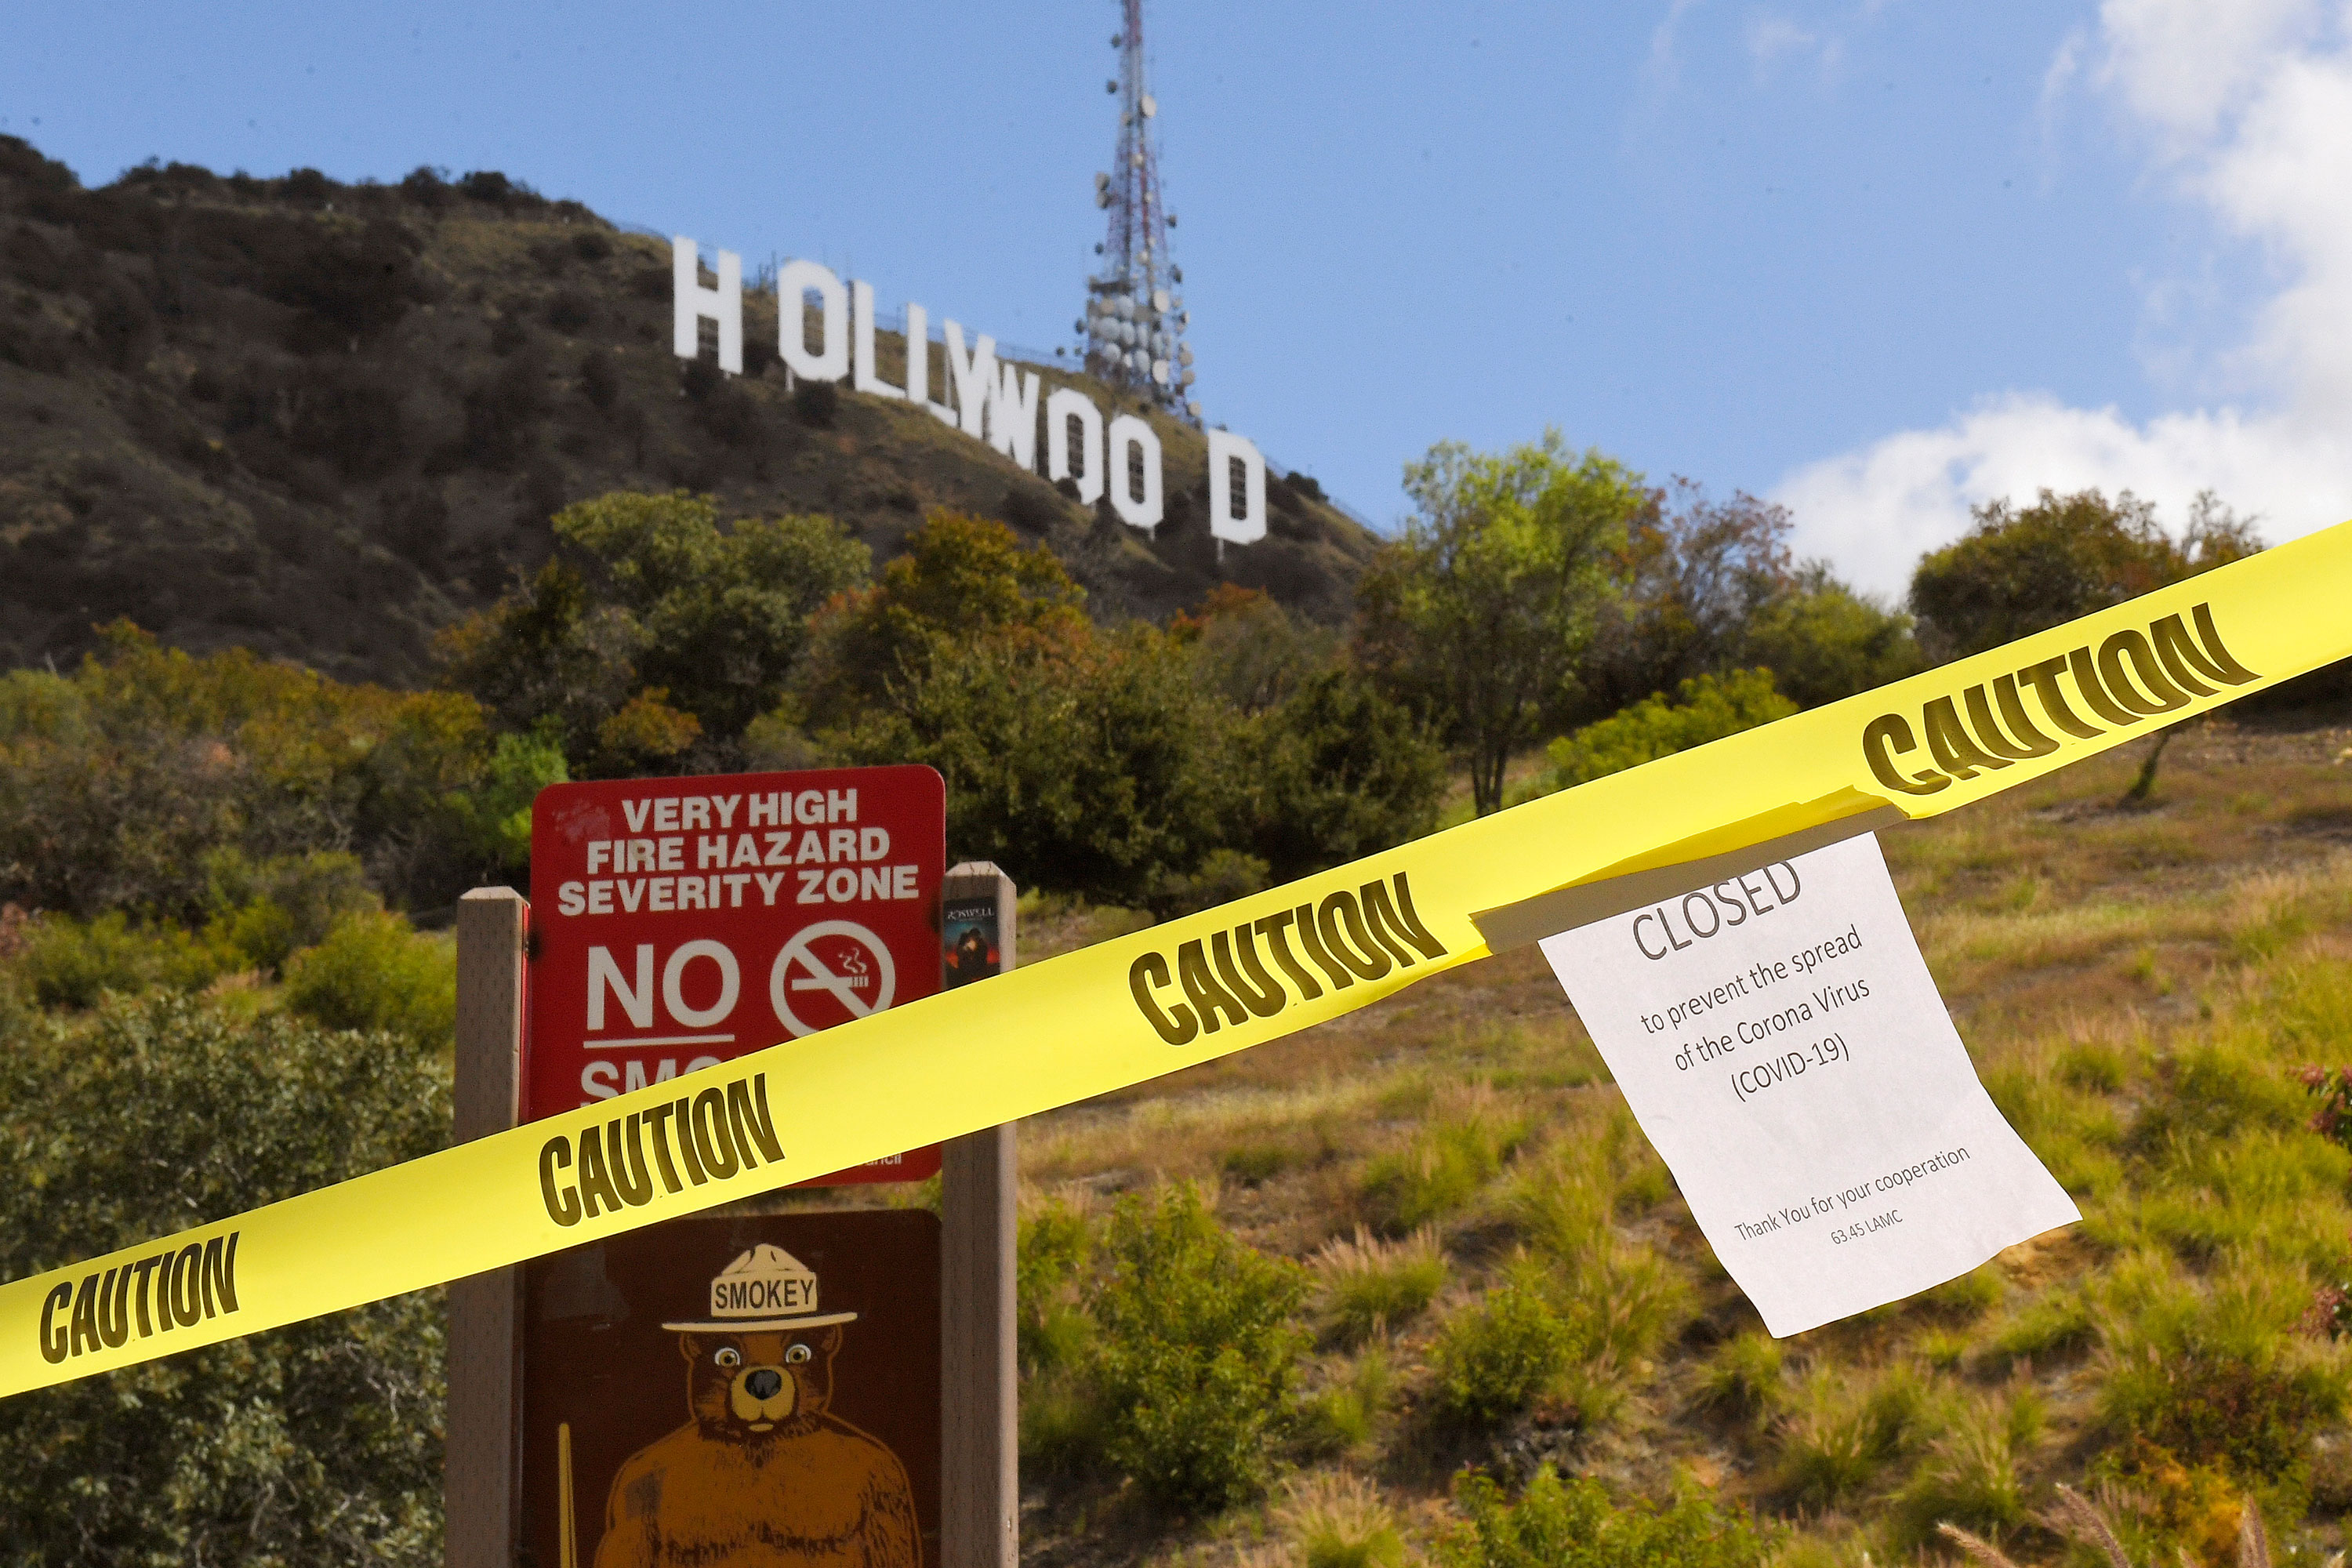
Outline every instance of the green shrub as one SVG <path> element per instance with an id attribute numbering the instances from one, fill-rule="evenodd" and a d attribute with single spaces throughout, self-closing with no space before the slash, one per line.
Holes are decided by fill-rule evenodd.
<path id="1" fill-rule="evenodd" d="M 1661 1201 L 1672 1189 L 1670 1177 L 1630 1113 L 1621 1106 L 1611 1110 L 1594 1126 L 1580 1126 L 1555 1139 L 1538 1159 L 1524 1163 L 1508 1196 L 1507 1210 L 1531 1248 L 1566 1264 L 1588 1259 L 1604 1249 L 1613 1215 L 1640 1212 Z"/>
<path id="2" fill-rule="evenodd" d="M 2298 1486 L 2309 1468 L 2311 1437 L 2343 1415 L 2347 1401 L 2341 1373 L 2289 1354 L 2235 1352 L 2219 1347 L 2198 1346 L 2118 1360 L 2102 1392 L 2098 1411 L 2103 1427 L 2121 1444 L 2138 1439 L 2193 1465 L 2211 1464 L 2245 1481 Z"/>
<path id="3" fill-rule="evenodd" d="M 1988 1263 L 1923 1291 L 1917 1299 L 1922 1305 L 1937 1311 L 1966 1319 L 1977 1318 L 1999 1304 L 2005 1291 L 2005 1282 L 1998 1263 Z"/>
<path id="4" fill-rule="evenodd" d="M 947 779 L 951 853 L 1024 867 L 1038 885 L 1124 906 L 1149 904 L 1160 914 L 1265 876 L 1264 864 L 1224 839 L 1244 817 L 1240 720 L 1192 682 L 1183 647 L 1168 635 L 1139 625 L 1116 630 L 985 631 L 957 639 L 928 633 L 921 670 L 891 687 L 887 701 L 861 698 L 854 728 L 818 731 L 818 741 L 848 763 L 925 762 Z"/>
<path id="5" fill-rule="evenodd" d="M 1703 1399 L 1748 1421 L 1759 1422 L 1777 1413 L 1787 1403 L 1788 1392 L 1781 1343 L 1768 1334 L 1751 1330 L 1723 1342 L 1709 1358 L 1701 1374 L 1700 1390 Z"/>
<path id="6" fill-rule="evenodd" d="M 1304 1271 L 1293 1263 L 1258 1254 L 1223 1231 L 1192 1184 L 1163 1188 L 1155 1197 L 1128 1196 L 1114 1210 L 1103 1243 L 1108 1269 L 1090 1303 L 1100 1335 L 1097 1369 L 1106 1423 L 1104 1456 L 1156 1502 L 1181 1509 L 1217 1509 L 1255 1496 L 1270 1479 L 1274 1447 L 1293 1425 L 1297 1363 L 1305 1337 L 1291 1319 L 1307 1289 Z"/>
<path id="7" fill-rule="evenodd" d="M 11 1562 L 71 1568 L 131 1563 L 247 1563 L 426 1568 L 442 1561 L 441 1293 L 421 1292 L 0 1401 L 0 1505 Z M 430 1152 L 446 1142 L 450 1116 L 447 1071 L 435 1057 L 397 1037 L 331 1032 L 279 1015 L 243 1017 L 205 999 L 165 995 L 106 1001 L 86 1016 L 0 1015 L 0 1277 L 17 1278 L 169 1233 L 208 1216 L 226 1216 Z"/>
<path id="8" fill-rule="evenodd" d="M 1491 1423 L 1546 1397 L 1563 1401 L 1589 1424 L 1613 1411 L 1629 1379 L 1647 1376 L 1650 1362 L 1689 1315 L 1691 1294 L 1686 1274 L 1651 1248 L 1623 1242 L 1610 1226 L 1612 1209 L 1654 1162 L 1627 1116 L 1614 1115 L 1589 1135 L 1562 1139 L 1514 1183 L 1506 1207 L 1530 1246 L 1483 1303 L 1448 1320 L 1436 1346 L 1441 1406 L 1457 1419 Z"/>
<path id="9" fill-rule="evenodd" d="M 1375 1158 L 1368 1167 L 1361 1187 L 1366 1207 L 1380 1229 L 1399 1235 L 1450 1215 L 1466 1205 L 1525 1142 L 1529 1131 L 1524 1120 L 1506 1120 L 1480 1108 L 1423 1131 L 1405 1149 Z"/>
<path id="10" fill-rule="evenodd" d="M 1307 1446 L 1316 1452 L 1345 1454 L 1370 1447 L 1392 1393 L 1393 1374 L 1384 1349 L 1376 1344 L 1364 1351 L 1345 1377 L 1330 1385 L 1306 1408 L 1303 1424 Z"/>
<path id="11" fill-rule="evenodd" d="M 1936 1541 L 1937 1525 L 1948 1522 L 1979 1535 L 1995 1538 L 2025 1522 L 2028 1516 L 2016 1461 L 2039 1427 L 2039 1401 L 2029 1393 L 2007 1408 L 1989 1401 L 1978 1402 L 1930 1444 L 1928 1454 L 1895 1498 L 1894 1515 L 1899 1542 L 1915 1551 Z"/>
<path id="12" fill-rule="evenodd" d="M 678 493 L 614 492 L 563 507 L 551 522 L 567 552 L 525 585 L 442 635 L 446 679 L 478 698 L 511 732 L 553 742 L 558 756 L 576 765 L 609 759 L 598 734 L 607 721 L 641 692 L 667 692 L 669 706 L 716 742 L 732 742 L 756 716 L 775 707 L 810 636 L 810 618 L 828 599 L 866 581 L 871 553 L 841 526 L 824 517 L 740 518 L 724 525 L 712 498 Z M 701 404 L 702 418 L 743 407 L 738 398 Z M 500 820 L 493 801 L 473 816 L 477 825 L 494 831 Z M 899 673 L 887 662 L 871 672 L 877 686 Z"/>
<path id="13" fill-rule="evenodd" d="M 1434 1232 L 1425 1227 L 1397 1242 L 1382 1242 L 1360 1226 L 1352 1239 L 1333 1239 L 1315 1257 L 1314 1267 L 1322 1289 L 1324 1320 L 1329 1333 L 1342 1343 L 1354 1344 L 1401 1325 L 1427 1309 L 1445 1282 L 1448 1269 Z"/>
<path id="14" fill-rule="evenodd" d="M 2301 1083 L 2280 1073 L 2273 1065 L 2232 1044 L 2209 1040 L 2158 1064 L 2164 1092 L 2150 1097 L 2130 1124 L 2126 1142 L 2130 1151 L 2158 1154 L 2181 1139 L 2198 1137 L 2226 1139 L 2263 1129 L 2284 1132 L 2303 1130 L 2309 1114 Z"/>
<path id="15" fill-rule="evenodd" d="M 1591 1361 L 1612 1383 L 1657 1356 L 1687 1320 L 1691 1306 L 1690 1282 L 1683 1269 L 1654 1248 L 1614 1241 L 1585 1261 L 1561 1286 L 1562 1310 L 1574 1326 Z M 1600 1415 L 1608 1391 L 1588 1378 L 1583 1396 L 1588 1415 Z"/>
<path id="16" fill-rule="evenodd" d="M 79 921 L 65 913 L 47 913 L 28 922 L 15 965 L 20 980 L 41 1005 L 85 1009 L 107 992 L 136 994 L 156 987 L 198 991 L 223 975 L 250 969 L 275 974 L 297 948 L 320 941 L 340 916 L 380 908 L 358 861 L 349 855 L 325 852 L 281 857 L 257 864 L 231 847 L 206 856 L 205 904 L 213 911 L 198 927 L 162 918 L 137 921 L 119 909 Z"/>
<path id="17" fill-rule="evenodd" d="M 214 912 L 206 926 L 207 937 L 241 955 L 248 967 L 277 974 L 295 950 L 320 942 L 344 916 L 380 910 L 383 902 L 368 884 L 364 868 L 357 857 L 337 851 L 279 856 L 256 863 L 231 847 L 206 858 L 207 897 Z"/>
<path id="18" fill-rule="evenodd" d="M 541 789 L 569 781 L 570 773 L 562 740 L 554 724 L 542 721 L 529 731 L 498 736 L 478 778 L 467 787 L 447 793 L 439 804 L 463 852 L 484 878 L 499 874 L 524 876 L 529 867 L 531 804 Z"/>
<path id="19" fill-rule="evenodd" d="M 1807 1382 L 1798 1410 L 1782 1427 L 1775 1477 L 1776 1489 L 1803 1506 L 1832 1506 L 1868 1491 L 1890 1464 L 1918 1455 L 1950 1425 L 1950 1396 L 1908 1366 L 1897 1364 L 1864 1381 L 1846 1382 L 1825 1371 Z"/>
<path id="20" fill-rule="evenodd" d="M 150 978 L 149 945 L 131 930 L 127 917 L 115 910 L 84 922 L 57 913 L 34 918 L 26 926 L 15 963 L 22 984 L 35 1002 L 44 1007 L 88 1008 L 107 992 L 133 993 L 145 989 Z"/>
<path id="21" fill-rule="evenodd" d="M 1376 1487 L 1360 1478 L 1345 1474 L 1319 1476 L 1286 1483 L 1286 1498 L 1275 1518 L 1302 1568 L 1402 1568 L 1407 1551 L 1393 1511 L 1382 1500 Z"/>
<path id="22" fill-rule="evenodd" d="M 2334 1267 L 2341 1257 L 2346 1218 L 2341 1194 L 2352 1172 L 2352 1152 L 2301 1132 L 2261 1129 L 2226 1139 L 2183 1139 L 2168 1147 L 2166 1158 L 2147 1172 L 2136 1203 L 2109 1205 L 2099 1217 L 2101 1229 L 2129 1227 L 2137 1237 L 2160 1243 L 2182 1258 L 2208 1264 L 2245 1250 L 2321 1268 Z"/>
<path id="23" fill-rule="evenodd" d="M 1887 1456 L 1877 1449 L 1870 1425 L 1847 1409 L 1807 1411 L 1790 1423 L 1781 1436 L 1775 1471 L 1778 1489 L 1803 1506 L 1827 1507 L 1863 1491 L 1874 1481 Z"/>
<path id="24" fill-rule="evenodd" d="M 1910 605 L 1923 623 L 1921 637 L 1939 659 L 1977 652 L 2130 598 L 2246 555 L 2261 547 L 2250 526 L 2206 494 L 2192 505 L 2184 536 L 2177 542 L 2156 520 L 2154 505 L 2123 490 L 2111 501 L 2097 489 L 2063 496 L 2044 488 L 2034 503 L 2021 510 L 2001 499 L 1974 508 L 1975 525 L 1966 536 L 1919 558 L 1911 584 Z"/>
<path id="25" fill-rule="evenodd" d="M 314 921 L 304 934 L 303 875 L 291 885 L 232 887 L 237 868 L 284 868 L 357 853 L 385 892 L 429 905 L 448 900 L 475 874 L 443 802 L 479 785 L 493 744 L 487 714 L 469 699 L 451 692 L 402 692 L 345 683 L 239 648 L 200 657 L 167 647 L 125 622 L 104 628 L 101 649 L 67 677 L 24 671 L 0 674 L 0 899 L 87 919 L 108 910 L 193 925 L 268 896 L 295 919 L 294 945 L 318 940 L 329 921 Z"/>
<path id="26" fill-rule="evenodd" d="M 1268 1142 L 1252 1143 L 1226 1151 L 1219 1159 L 1219 1171 L 1227 1179 L 1247 1187 L 1261 1185 L 1297 1163 L 1296 1152 L 1287 1144 Z"/>
<path id="27" fill-rule="evenodd" d="M 1059 1365 L 1031 1374 L 1021 1384 L 1018 1408 L 1020 1461 L 1024 1473 L 1061 1476 L 1084 1474 L 1101 1465 L 1109 1419 L 1097 1384 L 1085 1370 Z"/>
<path id="28" fill-rule="evenodd" d="M 1389 700 L 1349 670 L 1336 668 L 1313 675 L 1286 701 L 1257 720 L 1253 740 L 1264 801 L 1251 844 L 1276 880 L 1291 879 L 1416 838 L 1433 829 L 1449 777 L 1444 751 L 1405 709 Z"/>
<path id="29" fill-rule="evenodd" d="M 1585 1416 L 1598 1418 L 1613 1404 L 1621 1379 L 1656 1353 L 1687 1317 L 1691 1295 L 1684 1271 L 1646 1246 L 1625 1244 L 1612 1227 L 1612 1216 L 1619 1208 L 1646 1206 L 1655 1189 L 1651 1177 L 1663 1167 L 1622 1109 L 1586 1135 L 1562 1139 L 1515 1183 L 1507 1206 L 1545 1268 L 1541 1276 L 1554 1311 L 1569 1325 L 1582 1367 L 1575 1382 L 1577 1400 Z"/>
<path id="30" fill-rule="evenodd" d="M 1092 1326 L 1080 1303 L 1078 1287 L 1092 1254 L 1093 1236 L 1085 1216 L 1058 1201 L 1049 1201 L 1020 1219 L 1016 1256 L 1017 1352 L 1024 1370 L 1034 1373 L 1079 1365 L 1091 1341 Z"/>
<path id="31" fill-rule="evenodd" d="M 2114 1047 L 2093 1042 L 2082 1042 L 2070 1047 L 2057 1058 L 2056 1070 L 2058 1078 L 2070 1087 L 2096 1093 L 2112 1094 L 2121 1089 L 2126 1077 L 2126 1063 L 2122 1053 Z"/>
<path id="32" fill-rule="evenodd" d="M 1169 917 L 1192 912 L 1239 900 L 1269 885 L 1268 863 L 1257 857 L 1225 846 L 1209 849 L 1195 867 L 1182 872 L 1164 867 L 1153 875 L 1142 897 L 1146 906 Z"/>
<path id="33" fill-rule="evenodd" d="M 322 942 L 296 955 L 286 967 L 285 995 L 289 1008 L 328 1027 L 380 1030 L 396 1034 L 429 1049 L 445 1050 L 453 1047 L 456 1004 L 456 957 L 453 944 L 445 939 L 415 932 L 402 915 L 376 912 L 349 916 L 338 923 Z"/>
<path id="34" fill-rule="evenodd" d="M 1106 1427 L 1104 1404 L 1090 1365 L 1095 1345 L 1095 1329 L 1080 1300 L 1080 1287 L 1093 1253 L 1093 1231 L 1084 1215 L 1058 1201 L 1049 1201 L 1020 1219 L 1016 1257 L 1016 1336 L 1022 1380 L 1018 1407 L 1020 1457 L 1024 1468 L 1042 1474 L 1076 1474 L 1099 1463 Z"/>
<path id="35" fill-rule="evenodd" d="M 1573 1330 L 1552 1307 L 1548 1281 L 1532 1260 L 1523 1258 L 1479 1301 L 1454 1313 L 1444 1321 L 1431 1352 L 1440 1405 L 1451 1417 L 1473 1423 L 1494 1423 L 1517 1414 L 1559 1386 L 1580 1351 Z"/>
<path id="36" fill-rule="evenodd" d="M 1601 1483 L 1585 1477 L 1564 1481 L 1545 1465 L 1516 1503 L 1507 1502 L 1501 1489 L 1486 1475 L 1468 1474 L 1455 1487 L 1455 1503 L 1466 1518 L 1438 1540 L 1435 1558 L 1442 1568 L 1752 1568 L 1765 1561 L 1775 1542 L 1737 1510 L 1722 1510 L 1696 1493 L 1686 1493 L 1662 1510 L 1639 1500 L 1617 1506 Z"/>
<path id="37" fill-rule="evenodd" d="M 241 954 L 215 933 L 194 934 L 173 924 L 134 925 L 121 911 L 109 911 L 82 921 L 64 914 L 46 914 L 28 922 L 15 965 L 20 982 L 36 1003 L 46 1007 L 90 1008 L 107 993 L 133 994 L 159 986 L 178 990 L 198 990 L 221 974 L 243 966 Z"/>
<path id="38" fill-rule="evenodd" d="M 1551 743 L 1543 788 L 1555 792 L 1768 723 L 1798 711 L 1798 705 L 1777 693 L 1769 669 L 1737 670 L 1723 678 L 1703 675 L 1681 682 L 1673 703 L 1657 694 Z"/>
<path id="39" fill-rule="evenodd" d="M 2007 1373 L 2021 1361 L 2048 1361 L 2055 1356 L 2073 1356 L 2098 1342 L 2098 1327 L 2089 1303 L 2075 1290 L 2053 1290 L 1992 1331 L 1992 1339 L 1985 1346 L 1985 1363 L 1993 1373 Z"/>
<path id="40" fill-rule="evenodd" d="M 1950 1373 L 1958 1371 L 1966 1361 L 1969 1351 L 1969 1342 L 1964 1333 L 1935 1329 L 1924 1334 L 1916 1342 L 1916 1352 L 1927 1365 L 1938 1372 Z"/>
<path id="41" fill-rule="evenodd" d="M 247 963 L 254 970 L 275 974 L 299 944 L 295 916 L 275 900 L 264 898 L 207 921 L 207 934 L 215 936 L 223 949 Z"/>
<path id="42" fill-rule="evenodd" d="M 1562 1139 L 1520 1173 L 1508 1193 L 1507 1212 L 1531 1249 L 1557 1261 L 1570 1262 L 1589 1256 L 1606 1243 L 1617 1190 L 1605 1162 L 1588 1143 Z"/>

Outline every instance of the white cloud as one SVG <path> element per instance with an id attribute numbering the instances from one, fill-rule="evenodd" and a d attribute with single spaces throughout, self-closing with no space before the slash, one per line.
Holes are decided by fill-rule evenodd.
<path id="1" fill-rule="evenodd" d="M 2011 393 L 1987 401 L 1939 428 L 1893 435 L 1858 451 L 1804 467 L 1785 479 L 1774 495 L 1795 513 L 1801 552 L 1830 557 L 1848 580 L 1899 599 L 1919 553 L 1948 542 L 1967 527 L 1970 504 L 2002 497 L 2029 501 L 2043 486 L 2063 493 L 2095 486 L 2109 492 L 2128 489 L 2158 503 L 2168 521 L 2179 525 L 2198 490 L 2210 488 L 2241 513 L 2260 513 L 2263 535 L 2274 542 L 2352 515 L 2352 460 L 2340 430 L 2311 426 L 2288 415 L 2247 416 L 2230 409 L 2168 415 L 2137 425 L 2112 409 L 2072 408 L 2045 395 Z"/>
<path id="2" fill-rule="evenodd" d="M 1671 0 L 1666 15 L 1652 32 L 1649 56 L 1644 70 L 1653 90 L 1661 90 L 1675 84 L 1680 77 L 1679 29 L 1685 16 L 1696 6 L 1697 0 Z"/>
<path id="3" fill-rule="evenodd" d="M 1844 54 L 1843 40 L 1833 34 L 1826 36 L 1801 25 L 1791 17 L 1775 12 L 1760 11 L 1750 14 L 1745 31 L 1746 45 L 1756 79 L 1760 83 L 1770 80 L 1785 59 L 1815 65 L 1824 78 L 1833 78 Z"/>
<path id="4" fill-rule="evenodd" d="M 1759 13 L 1750 17 L 1747 30 L 1747 41 L 1749 53 L 1759 66 L 1769 67 L 1782 56 L 1796 51 L 1811 52 L 1819 43 L 1818 37 L 1786 16 L 1769 13 Z"/>
<path id="5" fill-rule="evenodd" d="M 1962 532 L 1972 504 L 2004 497 L 2028 500 L 2040 488 L 2129 489 L 2155 501 L 2176 525 L 2197 490 L 2210 488 L 2241 511 L 2260 511 L 2266 538 L 2290 538 L 2352 515 L 2352 228 L 2345 171 L 2352 142 L 2352 48 L 2345 39 L 2346 10 L 2308 0 L 2106 0 L 2088 66 L 2084 40 L 2069 36 L 2053 62 L 2046 89 L 2054 94 L 2084 79 L 2110 96 L 2146 142 L 2154 172 L 2210 215 L 2222 233 L 2257 246 L 2282 283 L 2262 305 L 2245 339 L 2221 354 L 2200 356 L 2175 378 L 2205 385 L 2220 402 L 2135 423 L 2112 409 L 2074 408 L 2045 394 L 2012 391 L 1989 397 L 1935 429 L 1900 432 L 1861 449 L 1797 468 L 1775 490 L 1796 514 L 1801 549 L 1831 557 L 1857 584 L 1899 595 L 1916 554 Z M 2159 314 L 2173 286 L 2151 284 L 2147 306 Z"/>

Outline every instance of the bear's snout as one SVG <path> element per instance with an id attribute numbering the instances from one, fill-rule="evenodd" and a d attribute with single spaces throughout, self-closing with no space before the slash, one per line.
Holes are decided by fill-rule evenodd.
<path id="1" fill-rule="evenodd" d="M 798 1388 L 790 1374 L 780 1367 L 764 1365 L 747 1367 L 737 1374 L 729 1391 L 732 1414 L 756 1432 L 764 1432 L 793 1416 L 798 1402 Z"/>

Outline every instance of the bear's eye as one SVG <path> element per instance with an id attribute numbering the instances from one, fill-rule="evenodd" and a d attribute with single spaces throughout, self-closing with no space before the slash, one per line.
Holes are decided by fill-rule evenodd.
<path id="1" fill-rule="evenodd" d="M 740 1352 L 736 1347 L 720 1347 L 714 1354 L 714 1363 L 722 1367 L 732 1368 L 740 1364 L 742 1359 Z"/>
<path id="2" fill-rule="evenodd" d="M 812 1349 L 804 1343 L 795 1343 L 787 1350 L 784 1359 L 787 1363 L 795 1364 L 806 1363 L 812 1358 Z"/>

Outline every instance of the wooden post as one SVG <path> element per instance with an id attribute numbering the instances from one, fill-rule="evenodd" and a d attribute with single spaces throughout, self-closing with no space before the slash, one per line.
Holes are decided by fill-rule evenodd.
<path id="1" fill-rule="evenodd" d="M 943 1150 L 941 1207 L 943 1459 L 941 1501 L 941 1568 L 1018 1568 L 1017 1393 L 1015 1268 L 1017 1168 L 1014 1127 L 1007 1123 L 948 1142 Z M 991 862 L 965 862 L 949 870 L 942 884 L 942 909 L 992 903 L 999 971 L 1009 971 L 1015 963 L 1015 887 L 1010 878 Z"/>
<path id="2" fill-rule="evenodd" d="M 519 1347 L 520 1269 L 508 1267 L 457 1280 L 447 1286 L 446 1356 L 445 1562 L 448 1568 L 513 1568 L 517 1546 Z M 525 1025 L 527 901 L 511 889 L 501 887 L 469 890 L 457 904 L 457 1003 L 454 1084 L 454 1139 L 460 1143 L 511 1128 L 518 1119 L 520 1056 Z"/>

